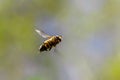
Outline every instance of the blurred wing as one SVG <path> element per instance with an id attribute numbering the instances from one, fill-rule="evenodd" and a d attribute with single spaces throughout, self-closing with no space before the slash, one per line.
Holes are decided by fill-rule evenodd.
<path id="1" fill-rule="evenodd" d="M 40 30 L 36 30 L 38 29 L 34 30 L 41 36 L 44 38 L 48 38 L 51 37 L 51 36 L 47 34 Z"/>

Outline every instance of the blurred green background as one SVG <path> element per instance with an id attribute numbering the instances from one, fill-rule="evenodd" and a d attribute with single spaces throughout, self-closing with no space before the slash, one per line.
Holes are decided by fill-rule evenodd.
<path id="1" fill-rule="evenodd" d="M 0 6 L 1 4 L 0 11 L 0 80 L 120 80 L 120 22 L 120 0 L 0 0 Z M 56 47 L 57 51 L 55 52 L 53 48 L 50 52 L 46 52 L 40 53 L 38 49 L 40 45 L 45 40 L 38 35 L 35 31 L 36 28 L 42 30 L 51 35 L 63 35 L 63 41 Z"/>

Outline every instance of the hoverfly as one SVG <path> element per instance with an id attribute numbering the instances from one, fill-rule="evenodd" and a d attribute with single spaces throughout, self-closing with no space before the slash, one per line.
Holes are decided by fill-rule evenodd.
<path id="1" fill-rule="evenodd" d="M 59 43 L 62 41 L 62 36 L 59 35 L 51 36 L 47 34 L 41 30 L 36 29 L 35 31 L 41 36 L 44 38 L 46 38 L 46 40 L 42 43 L 44 44 L 40 45 L 39 50 L 41 52 L 45 51 L 49 51 L 53 48 L 51 47 L 54 47 Z"/>

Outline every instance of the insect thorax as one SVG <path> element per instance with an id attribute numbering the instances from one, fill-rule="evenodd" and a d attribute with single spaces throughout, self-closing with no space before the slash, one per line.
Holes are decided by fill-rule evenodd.
<path id="1" fill-rule="evenodd" d="M 56 36 L 52 36 L 52 37 L 48 39 L 45 41 L 44 40 L 44 44 L 47 48 L 51 48 L 56 46 L 61 40 L 62 39 L 58 39 L 60 38 Z"/>

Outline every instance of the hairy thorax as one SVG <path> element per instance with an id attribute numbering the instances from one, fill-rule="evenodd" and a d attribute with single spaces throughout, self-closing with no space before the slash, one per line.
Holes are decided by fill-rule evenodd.
<path id="1" fill-rule="evenodd" d="M 60 41 L 61 43 L 61 39 L 58 38 L 60 37 L 53 36 L 51 37 L 45 41 L 44 40 L 44 45 L 48 48 L 55 47 Z"/>

